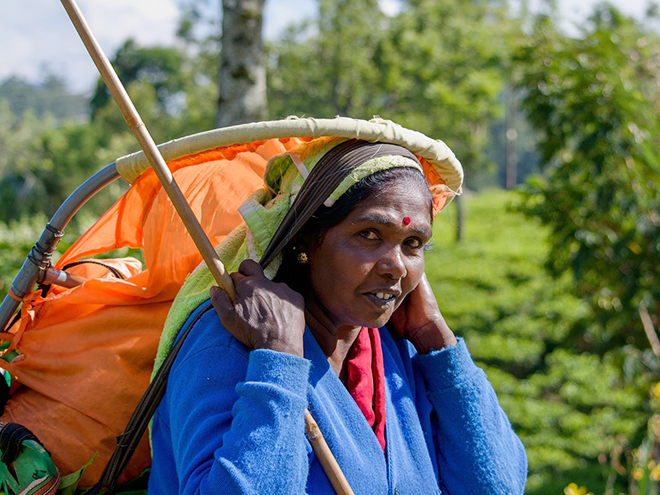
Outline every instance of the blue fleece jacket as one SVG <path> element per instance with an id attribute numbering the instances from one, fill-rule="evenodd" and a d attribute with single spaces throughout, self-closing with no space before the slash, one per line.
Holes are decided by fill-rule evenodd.
<path id="1" fill-rule="evenodd" d="M 359 408 L 330 366 L 309 330 L 304 334 L 304 358 L 269 350 L 250 351 L 223 328 L 214 310 L 208 312 L 198 321 L 180 351 L 171 370 L 166 394 L 154 417 L 152 434 L 153 462 L 149 485 L 149 494 L 230 494 L 239 493 L 262 494 L 334 494 L 329 482 L 304 435 L 304 410 L 309 407 L 355 494 L 387 494 L 514 495 L 523 493 L 528 468 L 523 446 L 512 429 L 483 371 L 475 366 L 463 341 L 448 349 L 418 356 L 410 342 L 392 337 L 386 329 L 381 329 L 386 386 L 386 453 L 382 448 Z"/>

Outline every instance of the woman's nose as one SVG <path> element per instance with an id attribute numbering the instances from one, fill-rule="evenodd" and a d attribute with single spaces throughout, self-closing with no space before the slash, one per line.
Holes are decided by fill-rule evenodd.
<path id="1" fill-rule="evenodd" d="M 406 276 L 407 272 L 401 249 L 397 246 L 390 249 L 379 259 L 377 266 L 378 272 L 379 274 L 386 275 L 393 279 L 397 280 Z"/>

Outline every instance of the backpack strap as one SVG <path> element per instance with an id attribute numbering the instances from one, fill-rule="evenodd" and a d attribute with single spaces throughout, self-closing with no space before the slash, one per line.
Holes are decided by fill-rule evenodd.
<path id="1" fill-rule="evenodd" d="M 130 419 L 123 433 L 117 437 L 117 445 L 101 476 L 100 480 L 87 491 L 85 495 L 95 495 L 105 487 L 113 494 L 117 486 L 117 481 L 125 469 L 150 422 L 165 392 L 169 373 L 176 357 L 190 331 L 203 315 L 213 308 L 212 303 L 208 302 L 190 323 L 172 348 L 169 354 L 156 374 L 142 397 Z"/>

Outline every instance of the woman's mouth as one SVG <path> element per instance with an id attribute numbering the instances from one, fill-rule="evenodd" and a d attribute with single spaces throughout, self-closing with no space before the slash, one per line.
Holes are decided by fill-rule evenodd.
<path id="1" fill-rule="evenodd" d="M 391 292 L 380 291 L 376 292 L 369 292 L 365 295 L 377 306 L 381 308 L 387 307 L 393 304 L 396 300 L 398 294 Z"/>

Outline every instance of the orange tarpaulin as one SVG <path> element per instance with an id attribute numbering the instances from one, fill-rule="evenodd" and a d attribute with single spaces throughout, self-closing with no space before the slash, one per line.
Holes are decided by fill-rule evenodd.
<path id="1" fill-rule="evenodd" d="M 27 296 L 21 319 L 10 330 L 20 355 L 3 366 L 21 386 L 13 394 L 0 421 L 20 423 L 34 432 L 48 450 L 63 475 L 76 471 L 98 452 L 98 457 L 86 472 L 80 486 L 90 486 L 97 481 L 139 399 L 147 387 L 162 326 L 171 303 L 185 278 L 201 262 L 201 257 L 152 171 L 146 171 L 131 187 L 60 259 L 56 266 L 60 268 L 72 261 L 127 246 L 144 250 L 145 270 L 134 259 L 104 260 L 123 274 L 120 280 L 98 265 L 80 264 L 67 271 L 92 279 L 73 289 L 52 288 L 45 299 L 39 298 L 40 291 Z M 287 152 L 302 140 L 291 138 L 238 145 L 202 152 L 169 163 L 175 178 L 212 243 L 216 245 L 242 221 L 237 209 L 251 192 L 263 186 L 263 172 L 269 157 Z M 148 442 L 144 437 L 122 479 L 134 478 L 151 464 Z"/>

